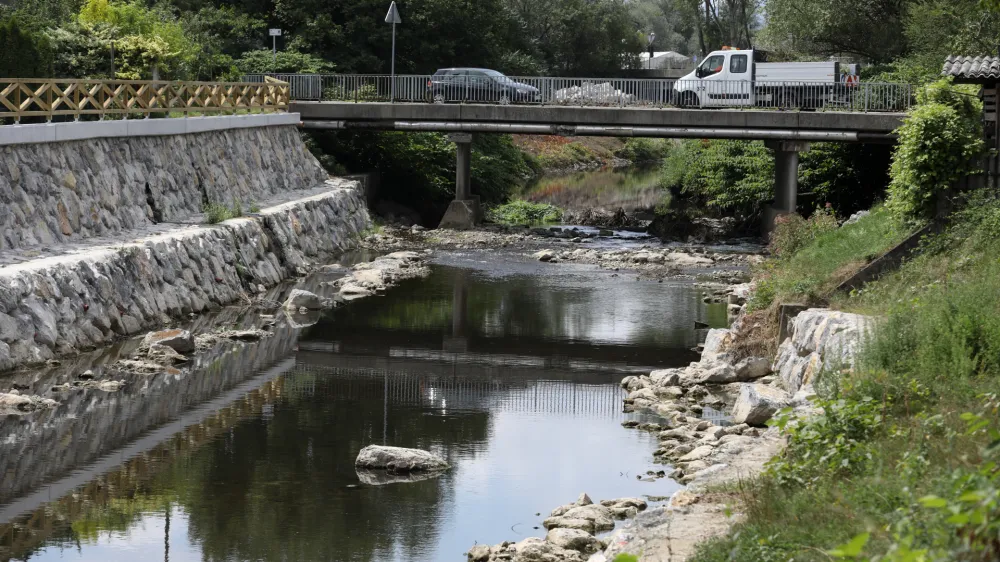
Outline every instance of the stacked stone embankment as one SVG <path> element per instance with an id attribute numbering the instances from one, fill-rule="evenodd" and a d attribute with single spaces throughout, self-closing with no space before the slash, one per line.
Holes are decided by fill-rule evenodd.
<path id="1" fill-rule="evenodd" d="M 314 157 L 307 151 L 293 126 L 278 126 L 174 136 L 105 139 L 4 147 L 0 176 L 0 371 L 95 347 L 194 314 L 248 298 L 355 246 L 362 232 L 370 226 L 370 219 L 356 182 L 329 178 Z M 251 202 L 263 203 L 261 212 L 213 225 L 205 224 L 200 212 L 205 201 L 242 204 L 245 211 Z"/>
<path id="2" fill-rule="evenodd" d="M 157 223 L 182 222 L 201 212 L 205 203 L 261 202 L 291 191 L 322 185 L 328 175 L 304 146 L 295 127 L 281 126 L 226 130 L 186 135 L 97 139 L 0 147 L 0 250 L 79 241 L 98 236 L 111 236 Z"/>

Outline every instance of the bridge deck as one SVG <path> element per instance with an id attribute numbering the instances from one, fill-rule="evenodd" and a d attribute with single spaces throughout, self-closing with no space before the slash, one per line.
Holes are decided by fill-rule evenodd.
<path id="1" fill-rule="evenodd" d="M 826 140 L 820 136 L 841 133 L 841 137 L 827 140 L 875 140 L 888 135 L 901 124 L 904 113 L 895 113 L 705 109 L 674 109 L 635 107 L 593 107 L 518 105 L 321 102 L 296 102 L 291 102 L 290 111 L 299 113 L 305 125 L 326 122 L 330 128 L 368 128 L 398 130 L 486 131 L 495 126 L 500 133 L 505 126 L 512 132 L 532 132 L 533 125 L 540 134 L 552 133 L 592 135 L 608 134 L 646 136 L 714 136 L 737 138 L 802 138 L 806 140 Z M 692 135 L 685 135 L 683 129 L 692 129 Z"/>

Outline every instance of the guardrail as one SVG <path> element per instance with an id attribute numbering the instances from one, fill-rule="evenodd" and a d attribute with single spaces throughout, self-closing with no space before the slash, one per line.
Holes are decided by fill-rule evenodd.
<path id="1" fill-rule="evenodd" d="M 311 100 L 369 102 L 436 103 L 479 103 L 630 107 L 636 106 L 661 107 L 776 109 L 870 112 L 905 112 L 913 104 L 915 88 L 904 83 L 842 82 L 746 81 L 601 78 L 507 77 L 501 79 L 482 77 L 447 77 L 424 75 L 395 75 L 395 97 L 392 98 L 393 78 L 386 75 L 305 75 L 276 74 L 244 76 L 246 82 L 260 82 L 269 76 L 290 83 L 292 100 Z"/>
<path id="2" fill-rule="evenodd" d="M 6 78 L 0 79 L 0 120 L 13 119 L 15 123 L 26 117 L 44 117 L 47 122 L 56 117 L 67 116 L 77 120 L 83 117 L 144 117 L 152 114 L 179 115 L 283 111 L 287 109 L 291 96 L 289 84 L 271 77 L 250 82 L 205 82 L 66 79 L 34 79 Z"/>

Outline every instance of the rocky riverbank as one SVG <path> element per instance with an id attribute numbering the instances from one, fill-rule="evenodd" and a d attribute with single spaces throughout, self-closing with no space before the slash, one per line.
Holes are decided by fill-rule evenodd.
<path id="1" fill-rule="evenodd" d="M 31 387 L 16 385 L 7 392 L 0 392 L 0 414 L 24 415 L 42 408 L 52 408 L 58 406 L 66 392 L 92 390 L 115 393 L 129 385 L 141 385 L 146 377 L 162 374 L 179 376 L 201 365 L 201 358 L 225 342 L 255 342 L 272 336 L 279 325 L 298 329 L 317 322 L 323 310 L 333 308 L 349 300 L 379 294 L 405 279 L 428 275 L 426 260 L 431 251 L 422 252 L 397 252 L 347 268 L 336 264 L 320 267 L 312 278 L 299 278 L 277 293 L 288 292 L 283 301 L 272 300 L 263 294 L 245 303 L 244 307 L 256 311 L 258 319 L 253 325 L 237 329 L 228 326 L 180 327 L 148 332 L 129 346 L 131 351 L 115 355 L 112 361 L 80 369 L 63 382 L 32 394 L 24 392 Z M 50 365 L 59 365 L 61 361 L 51 360 Z"/>

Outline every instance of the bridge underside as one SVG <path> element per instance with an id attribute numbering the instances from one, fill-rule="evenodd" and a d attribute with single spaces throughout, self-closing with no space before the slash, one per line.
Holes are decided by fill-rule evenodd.
<path id="1" fill-rule="evenodd" d="M 673 109 L 634 107 L 597 107 L 463 104 L 413 104 L 322 102 L 293 102 L 289 110 L 300 113 L 304 129 L 430 131 L 453 133 L 452 139 L 458 146 L 455 215 L 446 215 L 448 227 L 472 226 L 478 213 L 478 203 L 470 192 L 468 143 L 472 141 L 470 133 L 532 134 L 549 135 L 684 138 L 705 138 L 765 140 L 775 153 L 775 199 L 765 216 L 764 230 L 769 231 L 776 216 L 796 210 L 798 153 L 808 149 L 810 142 L 842 142 L 891 143 L 895 138 L 893 132 L 902 122 L 904 114 L 833 111 L 808 111 Z"/>

